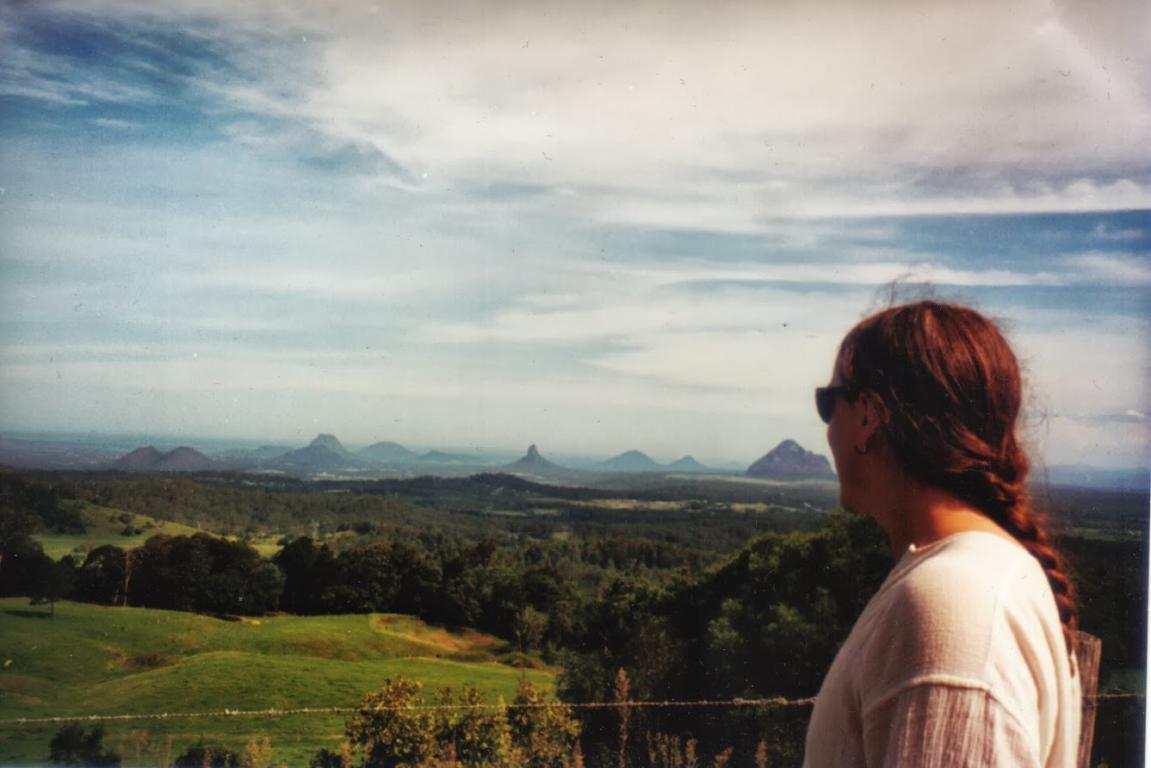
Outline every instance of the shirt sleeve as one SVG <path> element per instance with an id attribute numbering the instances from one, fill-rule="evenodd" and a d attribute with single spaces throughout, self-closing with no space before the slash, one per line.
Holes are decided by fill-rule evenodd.
<path id="1" fill-rule="evenodd" d="M 912 685 L 864 714 L 864 737 L 867 765 L 888 767 L 913 765 L 925 768 L 963 767 L 970 768 L 1029 768 L 1040 765 L 1024 730 L 1015 716 L 984 688 L 934 683 L 920 683 Z"/>

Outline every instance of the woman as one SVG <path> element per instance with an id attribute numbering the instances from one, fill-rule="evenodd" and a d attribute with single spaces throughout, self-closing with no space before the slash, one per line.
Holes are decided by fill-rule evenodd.
<path id="1" fill-rule="evenodd" d="M 1080 689 L 1073 651 L 1075 612 L 1071 585 L 1026 496 L 1027 459 L 1015 432 L 1022 397 L 1018 361 L 994 323 L 969 308 L 927 301 L 888 309 L 862 321 L 843 339 L 829 386 L 817 389 L 816 398 L 839 477 L 842 507 L 874 518 L 888 535 L 897 564 L 860 617 L 824 679 L 807 732 L 806 766 L 1075 766 L 1079 732 Z"/>

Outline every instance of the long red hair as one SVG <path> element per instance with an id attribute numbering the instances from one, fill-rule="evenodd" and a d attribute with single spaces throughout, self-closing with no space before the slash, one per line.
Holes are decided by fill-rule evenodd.
<path id="1" fill-rule="evenodd" d="M 865 319 L 849 332 L 841 344 L 838 364 L 843 382 L 878 397 L 885 414 L 884 439 L 903 469 L 922 483 L 947 491 L 994 521 L 1019 541 L 1042 566 L 1054 596 L 1069 651 L 1073 649 L 1077 622 L 1074 589 L 1049 538 L 1045 519 L 1032 508 L 1026 489 L 1029 460 L 1017 437 L 1017 423 L 1022 403 L 1021 369 L 1011 348 L 995 323 L 969 307 L 932 301 L 923 301 L 890 308 Z"/>

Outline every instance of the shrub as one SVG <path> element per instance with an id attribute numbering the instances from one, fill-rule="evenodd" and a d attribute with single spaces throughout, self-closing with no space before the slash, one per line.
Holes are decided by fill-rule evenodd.
<path id="1" fill-rule="evenodd" d="M 417 697 L 422 688 L 420 683 L 399 677 L 394 681 L 389 679 L 379 692 L 365 696 L 356 715 L 346 724 L 345 733 L 350 746 L 363 754 L 363 765 L 367 768 L 389 768 L 400 765 L 421 765 L 431 761 L 436 755 L 435 723 L 432 714 L 427 710 L 416 708 Z"/>
<path id="2" fill-rule="evenodd" d="M 241 765 L 240 756 L 226 747 L 218 745 L 209 745 L 199 742 L 189 748 L 175 759 L 173 768 L 237 768 Z"/>
<path id="3" fill-rule="evenodd" d="M 365 768 L 421 768 L 446 764 L 463 768 L 568 768 L 579 751 L 579 727 L 566 704 L 546 700 L 541 692 L 525 681 L 520 686 L 513 706 L 486 705 L 478 691 L 465 687 L 457 696 L 448 688 L 438 694 L 434 706 L 420 705 L 421 683 L 400 678 L 386 681 L 383 690 L 365 697 L 358 712 L 346 725 L 347 741 L 337 750 L 321 750 L 311 761 L 312 768 L 347 768 L 357 762 Z"/>
<path id="4" fill-rule="evenodd" d="M 57 765 L 94 766 L 121 766 L 121 756 L 114 752 L 104 750 L 102 741 L 105 733 L 103 725 L 97 725 L 87 732 L 84 727 L 77 723 L 71 723 L 61 728 L 51 740 L 49 761 Z"/>
<path id="5" fill-rule="evenodd" d="M 511 736 L 520 757 L 519 764 L 531 768 L 566 768 L 578 742 L 580 726 L 573 716 L 571 707 L 559 701 L 545 699 L 544 694 L 526 680 L 519 685 L 510 716 Z"/>

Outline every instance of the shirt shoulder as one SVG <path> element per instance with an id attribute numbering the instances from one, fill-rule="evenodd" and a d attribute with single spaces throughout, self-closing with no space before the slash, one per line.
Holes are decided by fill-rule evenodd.
<path id="1" fill-rule="evenodd" d="M 1042 570 L 1032 556 L 1019 545 L 987 533 L 958 534 L 921 549 L 907 552 L 875 598 L 875 616 L 871 624 L 864 666 L 871 678 L 865 688 L 881 695 L 897 693 L 900 687 L 930 678 L 966 685 L 990 687 L 997 682 L 1000 672 L 1017 668 L 1018 656 L 1031 635 L 1045 636 L 1050 617 L 1044 609 L 1044 599 L 1055 607 Z"/>

